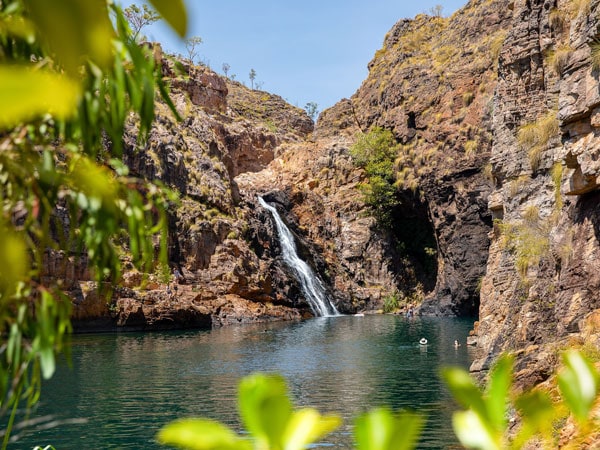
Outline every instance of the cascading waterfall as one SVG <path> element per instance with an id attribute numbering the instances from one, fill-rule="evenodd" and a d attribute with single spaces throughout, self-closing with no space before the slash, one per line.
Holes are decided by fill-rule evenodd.
<path id="1" fill-rule="evenodd" d="M 259 203 L 272 214 L 276 225 L 282 250 L 282 254 L 285 262 L 294 272 L 301 285 L 302 290 L 313 312 L 317 316 L 335 316 L 340 314 L 333 304 L 328 300 L 322 281 L 315 274 L 307 263 L 298 256 L 293 235 L 282 220 L 276 209 L 272 206 L 266 203 L 262 197 L 258 197 Z"/>

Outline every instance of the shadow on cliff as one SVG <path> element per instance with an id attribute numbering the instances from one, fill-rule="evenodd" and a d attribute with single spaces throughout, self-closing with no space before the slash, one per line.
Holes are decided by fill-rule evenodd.
<path id="1" fill-rule="evenodd" d="M 582 224 L 588 221 L 593 225 L 594 232 L 596 240 L 600 242 L 600 191 L 596 191 L 591 193 L 580 196 L 576 204 L 576 209 L 574 219 L 574 224 Z"/>
<path id="2" fill-rule="evenodd" d="M 568 293 L 564 298 L 570 300 L 574 294 L 573 289 L 582 289 L 588 292 L 585 297 L 596 301 L 586 303 L 586 309 L 579 314 L 582 316 L 596 308 L 600 308 L 600 299 L 597 294 L 600 287 L 600 274 L 597 270 L 597 265 L 589 260 L 596 260 L 597 250 L 600 245 L 600 190 L 579 196 L 572 221 L 577 227 L 571 242 L 579 243 L 580 247 L 571 248 L 572 255 L 566 267 L 560 267 L 562 283 Z M 590 224 L 596 241 L 591 243 L 591 236 L 589 230 Z M 568 328 L 572 329 L 579 326 L 575 322 Z"/>
<path id="3" fill-rule="evenodd" d="M 437 245 L 433 226 L 429 218 L 427 204 L 411 191 L 407 191 L 400 194 L 400 203 L 392 212 L 392 220 L 389 226 L 381 230 L 387 242 L 386 256 L 394 261 L 393 268 L 398 277 L 398 287 L 408 296 L 418 290 L 422 290 L 426 294 L 432 291 L 436 286 L 437 262 Z"/>

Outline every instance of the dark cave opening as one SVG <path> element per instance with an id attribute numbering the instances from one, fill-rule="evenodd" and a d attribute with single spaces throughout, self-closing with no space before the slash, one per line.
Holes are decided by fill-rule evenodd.
<path id="1" fill-rule="evenodd" d="M 408 112 L 407 117 L 407 128 L 412 129 L 416 129 L 416 115 L 415 113 L 411 111 L 412 112 Z"/>
<path id="2" fill-rule="evenodd" d="M 391 220 L 387 229 L 390 257 L 394 260 L 400 290 L 413 290 L 420 286 L 425 294 L 434 290 L 436 283 L 438 268 L 438 255 L 437 242 L 433 225 L 430 219 L 427 204 L 419 195 L 409 191 L 399 193 L 400 200 L 391 213 Z"/>

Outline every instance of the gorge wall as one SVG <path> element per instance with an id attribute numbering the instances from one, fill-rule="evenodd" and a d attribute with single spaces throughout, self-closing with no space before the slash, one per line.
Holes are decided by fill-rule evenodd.
<path id="1" fill-rule="evenodd" d="M 291 200 L 291 212 L 301 231 L 323 256 L 336 301 L 346 311 L 381 309 L 386 299 L 395 296 L 408 307 L 419 303 L 421 314 L 477 316 L 481 281 L 485 272 L 492 218 L 487 206 L 493 186 L 488 167 L 492 141 L 492 105 L 497 76 L 495 62 L 513 15 L 504 1 L 472 2 L 449 19 L 424 15 L 398 22 L 385 38 L 383 47 L 369 64 L 369 76 L 356 93 L 321 114 L 311 143 L 295 144 L 261 172 L 243 174 L 238 179 L 242 193 L 281 191 Z M 399 205 L 393 213 L 394 222 L 390 228 L 381 227 L 369 214 L 358 188 L 365 179 L 364 171 L 354 168 L 349 151 L 358 134 L 367 132 L 375 127 L 390 129 L 401 146 L 395 165 Z M 417 236 L 428 235 L 433 243 L 434 263 L 427 267 L 423 242 L 414 245 Z"/>
<path id="2" fill-rule="evenodd" d="M 49 271 L 67 278 L 65 284 L 74 300 L 74 325 L 77 330 L 106 329 L 160 329 L 211 326 L 253 321 L 276 320 L 296 320 L 309 313 L 308 305 L 301 303 L 298 286 L 286 267 L 276 257 L 279 253 L 274 228 L 266 211 L 258 210 L 241 197 L 235 178 L 238 174 L 263 168 L 272 160 L 278 149 L 297 141 L 304 141 L 313 129 L 313 123 L 304 111 L 289 105 L 280 98 L 265 92 L 251 91 L 238 83 L 227 80 L 204 67 L 188 65 L 166 55 L 162 60 L 163 73 L 171 86 L 171 97 L 183 120 L 178 122 L 165 104 L 156 104 L 156 120 L 148 138 L 143 142 L 137 142 L 137 126 L 133 120 L 125 138 L 125 161 L 133 175 L 162 182 L 179 194 L 179 202 L 169 209 L 169 268 L 157 267 L 154 273 L 142 274 L 126 264 L 124 278 L 108 300 L 99 295 L 89 278 L 75 275 L 76 270 L 56 270 L 65 265 L 51 260 Z M 166 280 L 176 267 L 183 274 L 184 284 L 172 284 L 168 293 Z"/>
<path id="3" fill-rule="evenodd" d="M 496 80 L 495 61 L 510 22 L 511 13 L 505 1 L 471 1 L 449 19 L 420 15 L 413 20 L 400 20 L 385 37 L 384 44 L 369 64 L 369 76 L 354 96 L 322 114 L 316 134 L 320 137 L 339 134 L 353 136 L 377 126 L 391 130 L 402 145 L 396 162 L 397 184 L 402 201 L 396 217 L 415 217 L 417 228 L 431 227 L 437 246 L 437 268 L 433 283 L 415 282 L 423 288 L 426 300 L 420 309 L 425 314 L 458 315 L 476 315 L 479 307 L 479 287 L 484 274 L 489 242 L 488 234 L 492 221 L 487 202 L 492 186 L 486 172 L 492 141 L 492 102 Z M 397 228 L 401 228 L 406 225 L 398 220 Z M 410 234 L 404 238 L 408 240 L 413 238 Z"/>
<path id="4" fill-rule="evenodd" d="M 137 142 L 135 122 L 128 131 L 126 161 L 134 175 L 161 181 L 180 193 L 180 203 L 170 211 L 169 255 L 172 267 L 178 267 L 186 278 L 175 296 L 168 294 L 159 274 L 140 274 L 129 269 L 108 304 L 96 294 L 88 275 L 72 261 L 65 265 L 58 254 L 48 266 L 48 275 L 61 276 L 75 301 L 74 324 L 88 329 L 94 326 L 138 329 L 220 325 L 259 320 L 297 319 L 311 315 L 297 282 L 283 262 L 271 216 L 256 201 L 259 195 L 275 206 L 295 234 L 300 252 L 323 278 L 338 309 L 345 313 L 380 310 L 391 297 L 407 308 L 416 306 L 421 314 L 480 316 L 470 341 L 482 349 L 483 357 L 472 366 L 473 371 L 486 369 L 500 352 L 507 349 L 518 353 L 519 379 L 526 384 L 544 380 L 556 362 L 556 349 L 568 342 L 599 344 L 596 325 L 600 300 L 599 191 L 600 67 L 599 0 L 574 2 L 559 0 L 473 0 L 449 18 L 422 15 L 396 23 L 369 65 L 369 75 L 355 94 L 322 113 L 314 130 L 312 120 L 301 110 L 266 92 L 250 90 L 203 67 L 184 65 L 181 73 L 171 57 L 163 57 L 163 70 L 183 122 L 177 122 L 164 104 L 157 104 L 157 119 L 147 142 Z M 400 148 L 394 166 L 398 201 L 391 228 L 381 227 L 368 210 L 359 187 L 367 175 L 354 164 L 349 151 L 359 135 L 377 127 L 391 130 Z"/>
<path id="5" fill-rule="evenodd" d="M 558 348 L 566 345 L 599 344 L 596 325 L 600 295 L 599 287 L 598 194 L 598 107 L 600 103 L 596 42 L 599 36 L 598 2 L 514 1 L 512 25 L 500 53 L 493 122 L 494 140 L 491 159 L 495 188 L 490 197 L 489 207 L 496 219 L 488 261 L 487 273 L 482 283 L 480 317 L 476 340 L 488 355 L 475 363 L 473 369 L 486 368 L 501 350 L 512 350 L 520 355 L 518 368 L 524 383 L 534 383 L 547 377 L 556 363 Z"/>
<path id="6" fill-rule="evenodd" d="M 428 212 L 417 217 L 432 226 L 437 244 L 437 275 L 420 308 L 420 314 L 467 314 L 478 311 L 480 317 L 470 341 L 483 351 L 483 357 L 474 363 L 472 371 L 486 370 L 502 350 L 518 354 L 517 379 L 525 386 L 544 380 L 556 366 L 558 350 L 568 345 L 598 345 L 599 260 L 598 189 L 598 140 L 600 89 L 599 1 L 472 1 L 448 19 L 424 16 L 398 22 L 385 38 L 384 45 L 369 65 L 369 76 L 354 96 L 322 114 L 315 133 L 317 143 L 348 139 L 375 126 L 391 129 L 403 148 L 396 161 L 397 185 L 404 201 L 398 216 L 413 216 L 419 203 Z"/>

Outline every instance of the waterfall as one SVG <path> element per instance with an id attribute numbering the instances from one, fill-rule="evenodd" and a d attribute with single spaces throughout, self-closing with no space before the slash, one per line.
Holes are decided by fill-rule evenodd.
<path id="1" fill-rule="evenodd" d="M 328 299 L 322 282 L 315 274 L 307 263 L 300 258 L 297 253 L 294 238 L 289 229 L 282 220 L 276 209 L 272 206 L 266 203 L 262 197 L 258 197 L 259 203 L 272 214 L 275 221 L 284 260 L 288 266 L 292 269 L 301 285 L 302 290 L 313 312 L 317 316 L 332 316 L 339 315 L 339 313 L 333 304 Z"/>

